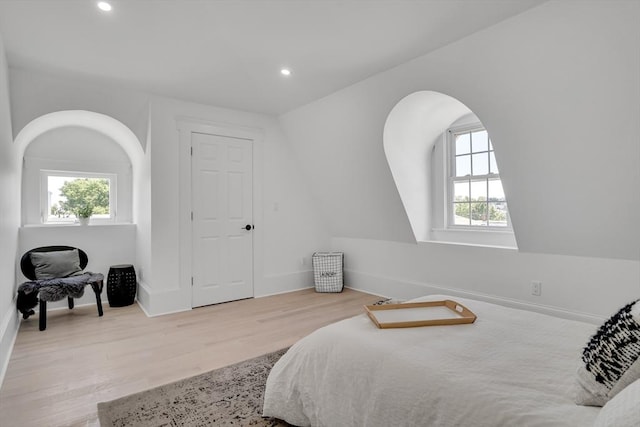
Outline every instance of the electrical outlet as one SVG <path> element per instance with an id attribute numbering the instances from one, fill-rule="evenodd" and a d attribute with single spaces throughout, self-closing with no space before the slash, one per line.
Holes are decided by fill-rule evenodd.
<path id="1" fill-rule="evenodd" d="M 531 294 L 535 296 L 541 296 L 542 290 L 542 282 L 538 281 L 532 281 L 531 284 Z"/>
<path id="2" fill-rule="evenodd" d="M 299 261 L 301 265 L 305 265 L 306 264 L 306 260 L 305 257 L 301 257 L 299 260 Z"/>

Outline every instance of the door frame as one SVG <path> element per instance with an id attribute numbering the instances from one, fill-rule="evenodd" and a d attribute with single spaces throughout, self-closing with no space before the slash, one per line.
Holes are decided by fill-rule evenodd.
<path id="1" fill-rule="evenodd" d="M 253 148 L 252 182 L 253 204 L 252 215 L 255 228 L 252 232 L 253 240 L 253 262 L 252 269 L 253 293 L 254 297 L 257 289 L 261 289 L 263 273 L 262 268 L 263 264 L 262 201 L 263 140 L 264 132 L 261 128 L 246 127 L 198 120 L 191 118 L 177 118 L 176 125 L 179 136 L 179 222 L 180 226 L 179 235 L 179 278 L 180 288 L 185 290 L 188 295 L 191 308 L 193 308 L 192 271 L 192 228 L 191 213 L 193 208 L 192 203 L 192 187 L 191 183 L 192 175 L 191 142 L 190 134 L 194 132 L 251 140 Z"/>

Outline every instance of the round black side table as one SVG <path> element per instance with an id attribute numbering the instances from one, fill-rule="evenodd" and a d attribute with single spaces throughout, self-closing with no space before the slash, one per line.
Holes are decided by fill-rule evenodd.
<path id="1" fill-rule="evenodd" d="M 107 280 L 107 294 L 110 307 L 121 307 L 133 304 L 135 298 L 137 283 L 135 270 L 132 264 L 124 264 L 120 265 L 114 265 L 110 267 Z"/>

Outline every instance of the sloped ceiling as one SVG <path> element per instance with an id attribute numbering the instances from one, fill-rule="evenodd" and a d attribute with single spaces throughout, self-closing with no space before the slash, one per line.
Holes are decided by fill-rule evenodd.
<path id="1" fill-rule="evenodd" d="M 528 252 L 640 260 L 640 142 L 640 46 L 640 2 L 550 2 L 469 37 L 281 116 L 282 124 L 299 157 L 335 236 L 415 242 L 383 152 L 383 127 L 388 114 L 402 98 L 417 91 L 432 90 L 455 97 L 476 113 L 491 135 L 500 167 L 519 251 Z"/>
<path id="2" fill-rule="evenodd" d="M 3 36 L 10 66 L 97 80 L 184 100 L 254 112 L 281 113 L 305 104 L 372 75 L 459 39 L 539 4 L 541 0 L 421 1 L 380 0 L 376 1 L 323 0 L 319 1 L 258 0 L 239 1 L 112 0 L 113 10 L 108 14 L 96 9 L 97 0 L 2 0 L 0 4 L 0 32 Z M 284 79 L 279 73 L 280 67 L 293 69 L 293 76 Z"/>

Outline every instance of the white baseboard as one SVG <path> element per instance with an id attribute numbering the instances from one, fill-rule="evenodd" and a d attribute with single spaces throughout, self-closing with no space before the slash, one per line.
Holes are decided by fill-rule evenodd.
<path id="1" fill-rule="evenodd" d="M 557 317 L 585 322 L 598 325 L 602 323 L 605 319 L 599 316 L 587 313 L 568 310 L 552 306 L 537 304 L 525 301 L 457 289 L 381 276 L 345 269 L 345 282 L 349 288 L 388 298 L 410 299 L 432 294 L 442 294 L 478 300 L 524 310 L 532 311 Z"/>
<path id="2" fill-rule="evenodd" d="M 277 292 L 269 294 L 255 296 L 255 298 L 261 298 L 279 295 L 295 292 L 307 289 L 312 289 L 315 287 L 313 286 L 306 286 L 308 287 L 303 287 L 294 289 Z"/>
<path id="3" fill-rule="evenodd" d="M 138 281 L 137 298 L 138 304 L 146 315 L 150 317 L 192 310 L 190 296 L 187 290 L 181 289 L 159 290 L 152 290 L 144 281 Z"/>
<path id="4" fill-rule="evenodd" d="M 190 293 L 188 289 L 154 290 L 144 281 L 138 281 L 137 299 L 138 304 L 146 315 L 150 317 L 191 310 L 191 306 Z M 258 298 L 263 297 L 296 291 L 313 287 L 313 270 L 306 270 L 280 274 L 267 275 L 262 278 L 258 289 L 254 289 L 254 297 Z"/>
<path id="5" fill-rule="evenodd" d="M 14 300 L 10 307 L 9 311 L 5 315 L 0 326 L 0 387 L 1 387 L 5 376 L 18 332 L 20 324 L 20 320 Z"/>
<path id="6" fill-rule="evenodd" d="M 254 297 L 262 297 L 286 293 L 303 289 L 306 289 L 313 286 L 313 270 L 306 270 L 304 271 L 300 271 L 270 275 L 265 275 L 261 281 L 260 289 L 254 289 Z"/>

